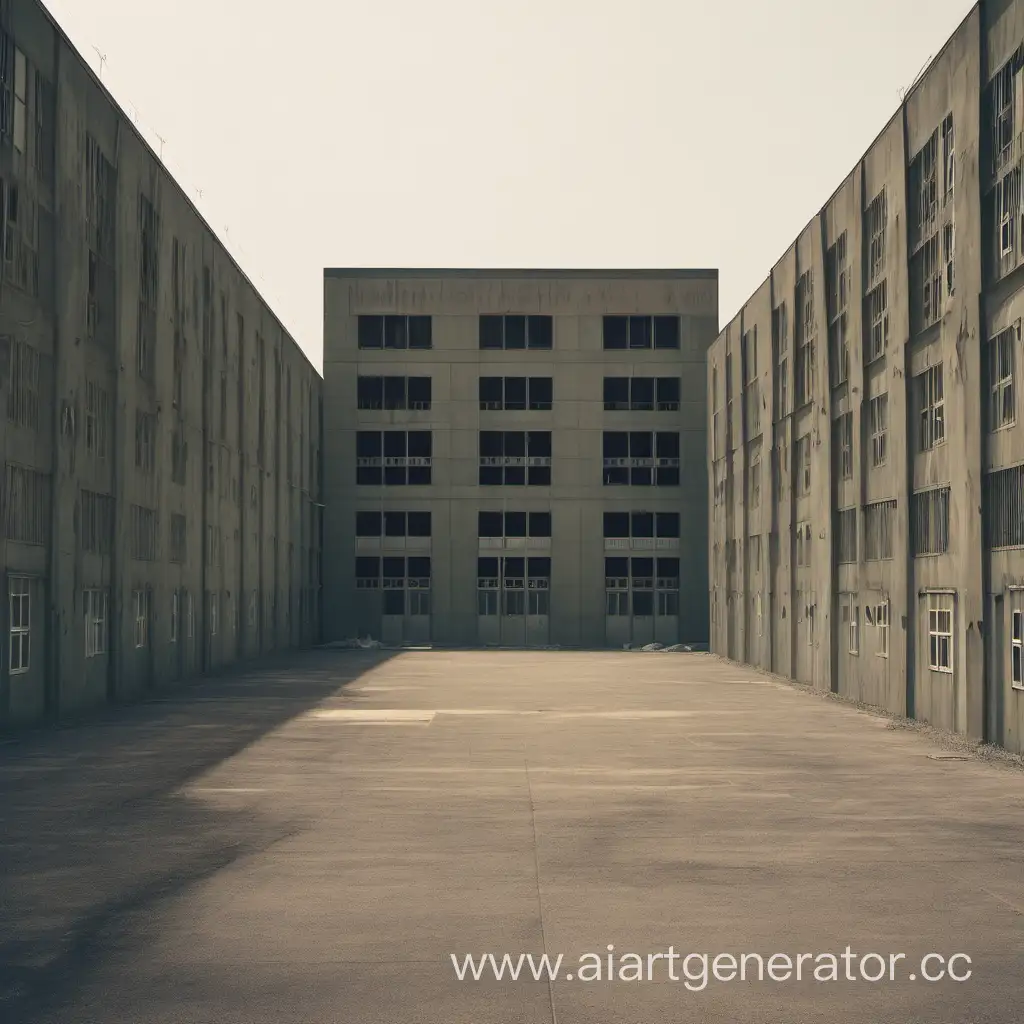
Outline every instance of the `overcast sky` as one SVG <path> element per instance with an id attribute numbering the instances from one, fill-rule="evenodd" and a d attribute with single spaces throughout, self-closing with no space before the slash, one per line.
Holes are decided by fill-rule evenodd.
<path id="1" fill-rule="evenodd" d="M 973 6 L 966 0 L 731 0 L 514 0 L 291 0 L 286 4 L 244 0 L 43 0 L 82 53 L 103 80 L 157 150 L 163 144 L 164 160 L 317 367 L 321 367 L 323 267 L 719 267 L 721 321 L 726 323 L 848 172 L 899 105 L 900 94 Z"/>

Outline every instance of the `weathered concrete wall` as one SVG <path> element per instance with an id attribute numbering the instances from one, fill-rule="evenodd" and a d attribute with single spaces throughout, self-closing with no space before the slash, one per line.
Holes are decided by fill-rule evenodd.
<path id="1" fill-rule="evenodd" d="M 27 138 L 12 123 L 0 139 L 0 173 L 8 193 L 17 188 L 22 225 L 6 217 L 7 236 L 19 234 L 33 203 L 39 208 L 33 238 L 39 281 L 28 281 L 8 264 L 0 289 L 0 405 L 0 439 L 5 465 L 3 563 L 8 594 L 30 586 L 27 665 L 20 658 L 20 602 L 4 600 L 0 618 L 18 653 L 5 641 L 0 678 L 0 723 L 33 720 L 131 696 L 243 658 L 315 640 L 318 628 L 320 378 L 204 221 L 50 18 L 34 0 L 11 0 L 3 27 L 27 65 Z M 19 466 L 40 473 L 46 493 L 26 506 Z M 154 244 L 143 253 L 141 209 L 145 200 L 156 214 Z M 140 311 L 142 264 L 148 266 L 154 292 L 148 317 Z M 152 534 L 136 541 L 134 506 L 152 512 Z M 103 595 L 107 612 L 87 625 L 86 591 Z M 106 191 L 91 177 L 99 153 L 112 174 Z M 101 495 L 106 511 L 94 519 L 90 495 Z M 172 542 L 172 523 L 182 522 L 185 536 Z M 46 129 L 38 147 L 32 131 L 38 120 Z M 24 367 L 42 358 L 39 380 Z M 101 193 L 107 214 L 99 217 L 93 200 Z M 38 528 L 25 531 L 25 512 Z"/>
<path id="2" fill-rule="evenodd" d="M 739 361 L 739 338 L 755 327 L 771 336 L 773 310 L 795 306 L 799 276 L 813 269 L 817 384 L 812 402 L 772 412 L 772 430 L 757 442 L 736 419 L 728 451 L 709 451 L 709 472 L 738 503 L 722 517 L 712 496 L 711 583 L 713 596 L 728 586 L 729 573 L 720 551 L 749 538 L 742 528 L 742 459 L 756 447 L 793 460 L 798 437 L 811 434 L 811 492 L 801 497 L 795 483 L 801 467 L 785 468 L 771 493 L 771 517 L 746 518 L 762 535 L 762 549 L 780 552 L 768 589 L 754 578 L 737 587 L 733 600 L 771 609 L 758 645 L 743 647 L 718 619 L 713 629 L 713 649 L 955 731 L 1024 749 L 1024 694 L 1013 615 L 1023 610 L 1024 540 L 1011 527 L 988 539 L 984 521 L 1019 522 L 1024 513 L 1021 482 L 997 492 L 990 474 L 1024 464 L 1019 391 L 1024 356 L 1018 331 L 1012 342 L 1013 409 L 998 424 L 991 421 L 994 380 L 987 356 L 990 339 L 1017 325 L 1024 310 L 1021 247 L 1024 219 L 1016 197 L 1009 246 L 1001 230 L 1000 182 L 1021 163 L 1024 120 L 1020 79 L 1024 41 L 1024 3 L 1006 1 L 976 6 L 915 86 L 862 160 L 771 274 L 766 288 L 759 289 L 708 351 L 709 386 L 731 351 Z M 839 352 L 827 264 L 830 248 L 845 234 L 849 374 L 835 374 Z M 1011 141 L 997 140 L 992 81 L 1002 72 L 1018 81 Z M 773 405 L 781 387 L 795 394 L 792 312 L 787 363 L 776 353 L 763 386 Z M 921 510 L 928 492 L 948 490 L 948 537 L 931 541 Z M 922 403 L 923 373 L 941 367 L 941 437 Z M 882 352 L 873 351 L 871 313 L 880 283 L 886 284 L 888 340 Z M 896 502 L 881 556 L 869 510 L 879 502 Z M 936 188 L 921 201 L 920 155 L 934 139 Z M 885 193 L 885 242 L 880 259 L 872 242 L 872 203 Z M 787 554 L 798 549 L 797 526 L 812 523 L 809 565 L 787 564 Z M 885 395 L 889 405 L 883 457 L 879 461 L 873 401 Z M 844 509 L 856 517 L 856 557 L 843 548 L 838 527 Z M 801 607 L 785 618 L 790 594 L 813 595 L 813 632 Z M 851 417 L 852 459 L 844 461 L 842 423 Z M 943 152 L 950 122 L 954 131 L 949 162 Z M 712 418 L 726 398 L 720 393 L 712 398 Z M 938 253 L 932 269 L 924 273 L 931 251 Z"/>
<path id="3" fill-rule="evenodd" d="M 327 270 L 325 276 L 326 501 L 331 511 L 325 535 L 325 632 L 330 638 L 403 629 L 403 638 L 469 645 L 493 641 L 596 646 L 645 638 L 613 632 L 624 624 L 605 619 L 605 555 L 663 556 L 680 558 L 679 626 L 646 640 L 702 640 L 707 634 L 705 403 L 702 374 L 706 348 L 718 329 L 716 272 L 392 271 Z M 381 595 L 356 588 L 353 577 L 357 554 L 402 555 L 404 550 L 360 547 L 355 532 L 356 513 L 362 511 L 430 511 L 432 536 L 414 553 L 431 556 L 430 622 L 382 623 Z M 528 624 L 525 638 L 502 629 L 492 636 L 477 614 L 477 557 L 521 554 L 552 558 L 549 622 Z M 433 435 L 431 485 L 355 486 L 356 431 L 387 428 L 429 429 Z M 679 431 L 681 468 L 679 487 L 604 486 L 601 435 L 605 431 Z M 479 436 L 482 430 L 548 430 L 552 432 L 551 486 L 481 486 Z M 603 512 L 636 510 L 680 512 L 681 540 L 659 550 L 609 550 L 603 537 Z M 551 511 L 551 543 L 525 551 L 496 551 L 478 544 L 477 515 L 482 510 Z M 604 350 L 602 332 L 604 314 L 679 315 L 680 349 Z M 551 315 L 554 341 L 551 350 L 491 351 L 479 348 L 479 316 L 498 313 Z M 679 409 L 669 411 L 605 411 L 603 397 L 604 376 L 677 377 L 681 383 Z M 357 332 L 359 315 L 418 314 L 431 316 L 433 345 L 429 350 L 370 350 L 358 348 Z M 357 378 L 361 375 L 429 376 L 432 382 L 431 410 L 362 410 L 357 407 Z M 551 377 L 554 403 L 549 411 L 480 411 L 478 385 L 480 376 Z"/>

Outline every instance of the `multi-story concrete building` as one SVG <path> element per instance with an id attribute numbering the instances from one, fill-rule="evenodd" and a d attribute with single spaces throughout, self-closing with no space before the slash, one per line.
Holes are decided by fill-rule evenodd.
<path id="1" fill-rule="evenodd" d="M 330 514 L 325 525 L 325 633 L 331 637 L 371 634 L 389 641 L 427 641 L 458 645 L 613 645 L 707 639 L 707 588 L 704 358 L 718 327 L 716 271 L 588 271 L 330 270 L 325 271 L 325 492 Z"/>
<path id="2" fill-rule="evenodd" d="M 6 0 L 0 7 L 0 202 L 3 242 L 0 287 L 0 445 L 5 463 L 0 492 L 0 561 L 6 598 L 0 606 L 0 723 L 30 721 L 121 698 L 239 659 L 311 641 L 318 633 L 320 378 L 213 233 L 42 6 L 34 0 Z"/>
<path id="3" fill-rule="evenodd" d="M 1021 189 L 1024 140 L 1024 1 L 996 0 L 976 6 L 910 91 L 901 107 L 845 181 L 710 348 L 707 367 L 710 408 L 712 648 L 719 653 L 950 729 L 1024 750 L 1024 415 L 1019 394 L 1024 308 L 1024 208 Z"/>

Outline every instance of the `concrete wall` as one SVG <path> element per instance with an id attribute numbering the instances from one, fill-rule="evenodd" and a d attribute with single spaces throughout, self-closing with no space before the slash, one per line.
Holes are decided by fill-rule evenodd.
<path id="1" fill-rule="evenodd" d="M 708 351 L 711 422 L 728 418 L 723 368 L 732 362 L 733 417 L 718 450 L 709 449 L 709 472 L 722 486 L 711 497 L 712 648 L 719 652 L 954 731 L 1024 749 L 1024 689 L 1014 678 L 1013 612 L 1021 610 L 1024 556 L 1021 534 L 986 539 L 985 517 L 1019 522 L 1024 516 L 1021 489 L 996 494 L 990 474 L 1024 464 L 1020 383 L 1024 362 L 1019 333 L 1012 342 L 1014 405 L 1009 421 L 993 428 L 989 340 L 1015 325 L 1024 311 L 1020 206 L 1015 206 L 1015 246 L 1002 254 L 996 184 L 1021 162 L 1024 105 L 1018 95 L 1011 143 L 995 140 L 992 81 L 1014 59 L 1019 91 L 1024 3 L 1003 2 L 977 5 L 908 95 L 861 161 Z M 771 339 L 773 310 L 789 308 L 788 359 L 766 357 L 762 384 L 770 414 L 756 437 L 739 414 L 741 339 L 750 330 Z M 811 402 L 794 402 L 794 308 L 798 278 L 809 268 L 813 270 L 816 383 Z M 828 252 L 845 233 L 849 375 L 836 374 L 835 309 L 826 298 Z M 744 505 L 744 459 L 758 449 L 776 465 L 769 506 L 754 517 Z M 922 443 L 921 375 L 930 367 L 942 367 L 944 436 L 935 444 Z M 948 539 L 927 545 L 914 508 L 933 489 L 948 489 Z M 915 160 L 935 133 L 937 137 L 936 195 L 928 216 L 922 217 Z M 756 532 L 769 555 L 767 584 L 743 575 L 743 561 L 728 562 L 729 545 L 748 543 Z M 937 315 L 924 318 L 921 260 L 932 238 L 937 246 L 941 296 Z M 895 500 L 889 549 L 880 556 L 868 549 L 869 507 Z M 887 288 L 888 343 L 877 358 L 871 350 L 870 296 L 883 280 Z M 872 399 L 888 394 L 886 458 L 878 465 L 872 435 Z M 872 262 L 870 207 L 883 190 L 886 198 L 884 259 Z M 797 494 L 796 438 L 811 435 L 811 493 Z M 841 509 L 857 517 L 856 557 L 844 557 L 838 527 Z M 950 656 L 936 657 L 944 616 L 929 615 L 929 609 L 951 612 Z M 839 420 L 852 417 L 852 464 L 843 466 Z M 750 637 L 749 620 L 734 610 L 759 601 L 769 610 Z M 953 126 L 953 186 L 948 188 L 943 147 L 949 117 Z M 810 557 L 797 566 L 799 523 L 811 523 Z M 783 378 L 790 399 L 786 408 L 775 407 Z M 952 237 L 952 289 L 945 251 Z"/>
<path id="2" fill-rule="evenodd" d="M 27 137 L 12 123 L 0 139 L 0 174 L 7 190 L 17 189 L 21 224 L 9 214 L 4 224 L 9 240 L 18 237 L 33 203 L 39 209 L 35 235 L 8 250 L 26 253 L 34 244 L 39 282 L 29 281 L 11 261 L 0 284 L 0 445 L 4 454 L 2 559 L 7 597 L 0 611 L 5 640 L 0 658 L 0 722 L 30 721 L 132 696 L 246 657 L 313 641 L 318 634 L 320 378 L 209 228 L 41 6 L 31 0 L 13 0 L 3 8 L 3 29 L 28 62 Z M 102 245 L 96 236 L 87 176 L 97 149 L 111 169 L 109 236 Z M 141 261 L 140 196 L 151 204 L 157 219 L 151 277 L 156 291 L 149 318 L 140 313 Z M 133 505 L 153 512 L 155 543 L 150 551 L 132 542 Z M 87 641 L 86 590 L 105 594 L 106 617 Z M 25 532 L 24 468 L 39 474 L 43 492 L 27 512 L 34 527 Z M 21 658 L 21 588 L 29 587 L 27 665 Z M 109 515 L 92 524 L 86 492 L 103 496 Z M 139 370 L 139 329 L 148 333 L 152 372 Z M 184 516 L 186 549 L 171 544 L 171 522 Z M 175 470 L 175 438 L 184 444 L 183 472 Z M 101 249 L 106 271 L 91 269 L 90 252 Z M 37 150 L 33 130 L 38 116 L 48 126 Z M 137 435 L 138 416 L 152 428 L 151 441 Z M 90 295 L 98 295 L 98 322 L 89 315 Z"/>
<path id="3" fill-rule="evenodd" d="M 705 402 L 701 374 L 706 348 L 717 329 L 717 275 L 713 272 L 595 272 L 327 271 L 325 275 L 325 487 L 330 513 L 325 532 L 325 634 L 334 638 L 365 631 L 377 636 L 398 625 L 381 622 L 380 595 L 358 590 L 353 579 L 357 549 L 355 522 L 357 510 L 429 510 L 433 516 L 429 551 L 432 569 L 430 623 L 405 624 L 403 638 L 471 645 L 487 642 L 600 646 L 643 639 L 622 622 L 606 623 L 604 511 L 681 511 L 682 541 L 655 551 L 608 550 L 607 554 L 647 554 L 680 557 L 680 621 L 657 623 L 659 641 L 706 637 Z M 527 624 L 477 621 L 477 557 L 518 554 L 552 557 L 549 621 Z M 356 431 L 390 427 L 432 430 L 432 480 L 430 486 L 355 486 Z M 602 431 L 679 431 L 681 460 L 680 487 L 604 486 L 602 467 Z M 479 433 L 483 430 L 539 430 L 552 432 L 551 486 L 479 486 Z M 679 315 L 682 330 L 679 350 L 603 350 L 603 314 Z M 480 510 L 551 511 L 552 539 L 523 551 L 495 550 L 478 543 L 477 516 Z M 679 410 L 654 412 L 604 411 L 604 376 L 675 376 L 682 381 Z M 479 348 L 479 316 L 483 314 L 545 314 L 554 317 L 552 350 L 490 351 Z M 432 316 L 431 350 L 368 350 L 357 347 L 359 315 L 416 314 Z M 358 375 L 431 376 L 433 405 L 429 411 L 358 410 Z M 477 381 L 480 376 L 552 377 L 553 403 L 551 411 L 480 411 Z"/>

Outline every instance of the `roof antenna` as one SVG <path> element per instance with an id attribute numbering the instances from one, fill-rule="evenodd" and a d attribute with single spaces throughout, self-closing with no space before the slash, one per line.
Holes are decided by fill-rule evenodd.
<path id="1" fill-rule="evenodd" d="M 99 57 L 100 61 L 100 71 L 99 76 L 102 82 L 103 69 L 107 62 L 107 56 L 100 51 L 94 44 L 93 48 Z"/>

